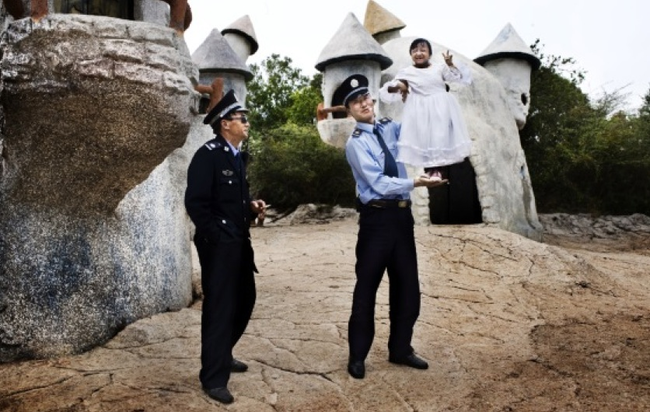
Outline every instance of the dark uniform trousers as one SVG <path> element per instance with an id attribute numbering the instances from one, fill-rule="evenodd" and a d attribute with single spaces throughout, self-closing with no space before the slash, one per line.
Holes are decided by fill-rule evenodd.
<path id="1" fill-rule="evenodd" d="M 402 357 L 412 353 L 411 341 L 414 325 L 420 313 L 420 294 L 414 233 L 414 222 L 410 208 L 378 208 L 367 206 L 360 206 L 359 230 L 356 251 L 357 260 L 355 269 L 357 281 L 354 290 L 351 316 L 349 321 L 348 336 L 351 360 L 366 360 L 375 335 L 374 313 L 377 291 L 385 270 L 389 277 L 390 334 L 388 344 L 389 353 L 393 356 Z"/>
<path id="2" fill-rule="evenodd" d="M 225 242 L 221 241 L 216 244 L 209 243 L 203 238 L 196 237 L 195 241 L 202 271 L 202 286 L 204 294 L 201 329 L 201 363 L 200 380 L 205 388 L 225 387 L 229 379 L 232 360 L 232 350 L 245 331 L 254 307 L 256 295 L 252 256 L 246 256 L 253 253 L 249 239 Z"/>

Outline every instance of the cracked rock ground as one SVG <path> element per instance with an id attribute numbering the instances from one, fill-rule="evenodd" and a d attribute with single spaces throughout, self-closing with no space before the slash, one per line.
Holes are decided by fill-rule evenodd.
<path id="1" fill-rule="evenodd" d="M 201 302 L 178 312 L 165 313 L 133 323 L 104 345 L 81 355 L 41 361 L 29 361 L 0 365 L 0 411 L 23 412 L 87 412 L 308 411 L 642 411 L 650 410 L 650 252 L 646 238 L 640 247 L 625 249 L 600 244 L 591 249 L 588 241 L 563 244 L 558 236 L 551 238 L 556 245 L 538 243 L 505 231 L 482 226 L 416 226 L 423 308 L 416 329 L 413 344 L 418 354 L 428 360 L 431 368 L 423 372 L 391 364 L 387 361 L 388 305 L 386 277 L 379 290 L 376 317 L 377 334 L 367 363 L 366 379 L 356 380 L 347 375 L 347 325 L 354 282 L 356 219 L 350 218 L 325 224 L 257 227 L 252 232 L 259 273 L 257 277 L 258 301 L 250 324 L 234 355 L 249 364 L 249 372 L 233 375 L 229 386 L 236 399 L 234 405 L 222 406 L 205 396 L 198 382 Z"/>

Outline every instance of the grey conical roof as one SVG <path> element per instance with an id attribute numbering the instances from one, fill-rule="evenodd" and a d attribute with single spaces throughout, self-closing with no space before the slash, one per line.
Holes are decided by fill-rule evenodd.
<path id="1" fill-rule="evenodd" d="M 224 35 L 228 33 L 238 34 L 244 37 L 250 43 L 251 47 L 251 55 L 255 54 L 258 49 L 258 44 L 253 26 L 251 21 L 248 15 L 245 15 L 234 22 L 226 28 L 221 31 L 221 34 Z"/>
<path id="2" fill-rule="evenodd" d="M 373 36 L 390 31 L 396 30 L 400 30 L 406 27 L 405 23 L 373 0 L 369 0 L 366 10 L 364 22 L 364 26 L 369 33 Z"/>
<path id="3" fill-rule="evenodd" d="M 509 58 L 518 59 L 522 59 L 529 62 L 534 71 L 541 66 L 541 61 L 534 54 L 530 48 L 521 38 L 509 22 L 501 31 L 494 40 L 478 57 L 474 59 L 475 62 L 482 65 L 488 61 L 496 59 Z"/>
<path id="4" fill-rule="evenodd" d="M 392 61 L 381 46 L 365 29 L 353 13 L 349 13 L 341 25 L 336 33 L 322 51 L 317 61 L 315 68 L 322 72 L 327 65 L 338 62 L 350 60 L 370 60 L 379 62 L 382 71 L 392 65 Z"/>
<path id="5" fill-rule="evenodd" d="M 230 45 L 227 41 L 217 29 L 213 29 L 210 34 L 192 55 L 192 60 L 198 67 L 200 73 L 216 73 L 220 72 L 233 73 L 237 73 L 243 75 L 247 81 L 253 79 L 253 74 L 232 49 Z"/>

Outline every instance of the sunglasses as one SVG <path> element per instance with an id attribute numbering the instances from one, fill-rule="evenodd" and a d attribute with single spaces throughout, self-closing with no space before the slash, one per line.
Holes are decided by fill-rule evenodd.
<path id="1" fill-rule="evenodd" d="M 227 120 L 240 120 L 242 124 L 246 124 L 248 123 L 248 119 L 246 115 L 242 114 L 242 115 L 235 117 L 231 117 Z"/>

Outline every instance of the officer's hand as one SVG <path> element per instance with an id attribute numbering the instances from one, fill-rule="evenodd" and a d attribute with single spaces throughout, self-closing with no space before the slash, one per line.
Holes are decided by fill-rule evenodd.
<path id="1" fill-rule="evenodd" d="M 257 213 L 264 213 L 266 210 L 267 206 L 265 202 L 263 200 L 259 199 L 260 200 L 252 200 L 250 204 L 252 212 Z"/>
<path id="2" fill-rule="evenodd" d="M 443 185 L 448 184 L 448 179 L 442 179 L 437 178 L 433 179 L 426 175 L 422 175 L 414 178 L 414 187 L 419 187 L 424 186 L 429 188 L 431 187 L 435 187 Z"/>

